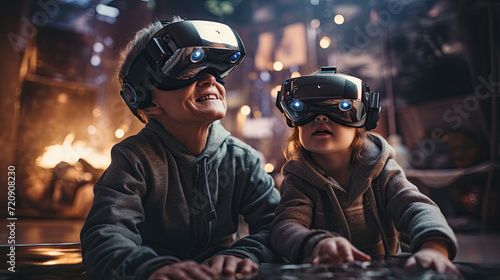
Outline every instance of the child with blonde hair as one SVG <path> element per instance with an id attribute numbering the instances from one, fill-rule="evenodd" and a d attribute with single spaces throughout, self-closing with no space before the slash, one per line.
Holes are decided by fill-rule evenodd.
<path id="1" fill-rule="evenodd" d="M 284 82 L 277 98 L 276 104 L 285 117 L 287 123 L 294 131 L 285 146 L 285 156 L 288 160 L 282 170 L 284 179 L 280 187 L 281 201 L 275 212 L 275 218 L 270 229 L 271 244 L 275 250 L 290 262 L 298 263 L 308 261 L 317 264 L 322 261 L 335 263 L 371 260 L 370 255 L 395 255 L 401 252 L 399 233 L 407 234 L 411 239 L 410 249 L 413 254 L 406 263 L 407 267 L 420 266 L 433 269 L 440 273 L 460 273 L 451 261 L 458 251 L 456 238 L 437 205 L 419 191 L 417 187 L 407 180 L 402 169 L 393 158 L 394 151 L 384 138 L 368 131 L 377 126 L 380 110 L 380 95 L 370 90 L 362 80 L 351 76 L 336 73 L 336 67 L 323 67 L 321 71 L 313 75 L 290 79 Z"/>

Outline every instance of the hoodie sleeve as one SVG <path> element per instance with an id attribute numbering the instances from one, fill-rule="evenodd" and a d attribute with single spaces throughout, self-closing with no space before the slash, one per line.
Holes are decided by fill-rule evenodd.
<path id="1" fill-rule="evenodd" d="M 381 192 L 385 199 L 387 211 L 391 216 L 398 231 L 408 234 L 411 238 L 411 248 L 412 252 L 418 251 L 423 243 L 430 240 L 444 240 L 448 242 L 449 246 L 449 258 L 452 260 L 456 255 L 458 248 L 456 237 L 439 208 L 432 200 L 420 192 L 417 187 L 408 181 L 402 170 L 393 159 L 388 159 L 383 172 L 380 177 Z"/>
<path id="2" fill-rule="evenodd" d="M 145 220 L 142 204 L 142 198 L 146 192 L 146 181 L 143 175 L 144 170 L 137 155 L 123 147 L 115 146 L 112 151 L 112 163 L 94 187 L 94 202 L 83 227 L 80 235 L 82 247 L 83 262 L 86 270 L 92 279 L 133 279 L 145 279 L 155 270 L 164 265 L 179 261 L 174 257 L 165 256 L 159 257 L 151 247 L 141 246 L 142 240 L 137 225 Z"/>
<path id="3" fill-rule="evenodd" d="M 272 263 L 281 262 L 281 258 L 272 250 L 269 241 L 269 227 L 274 217 L 274 211 L 280 200 L 279 193 L 275 187 L 273 178 L 262 168 L 259 157 L 254 150 L 249 150 L 246 154 L 245 164 L 236 183 L 242 186 L 243 190 L 241 194 L 240 209 L 240 213 L 249 227 L 249 236 L 236 241 L 229 249 L 221 252 L 220 254 L 234 255 L 243 258 L 251 258 L 257 263 Z"/>
<path id="4" fill-rule="evenodd" d="M 303 262 L 305 258 L 310 257 L 317 243 L 324 238 L 336 236 L 332 233 L 324 230 L 310 229 L 313 215 L 314 194 L 312 191 L 306 194 L 294 185 L 298 182 L 290 181 L 291 175 L 287 175 L 281 185 L 281 202 L 277 208 L 275 214 L 275 218 L 270 228 L 271 244 L 276 251 L 290 262 L 297 263 Z"/>

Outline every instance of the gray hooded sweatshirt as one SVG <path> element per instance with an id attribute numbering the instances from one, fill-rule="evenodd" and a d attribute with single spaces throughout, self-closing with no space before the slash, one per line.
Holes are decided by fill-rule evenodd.
<path id="1" fill-rule="evenodd" d="M 446 241 L 449 245 L 449 255 L 452 260 L 458 251 L 456 238 L 437 205 L 419 191 L 417 187 L 407 180 L 402 170 L 394 160 L 394 149 L 381 137 L 370 133 L 365 149 L 361 153 L 362 159 L 355 164 L 348 186 L 344 189 L 333 179 L 327 175 L 309 160 L 302 156 L 297 159 L 288 161 L 282 169 L 284 179 L 280 187 L 281 201 L 275 212 L 275 219 L 271 226 L 271 244 L 276 251 L 291 262 L 300 263 L 310 257 L 316 244 L 323 238 L 340 235 L 348 239 L 356 247 L 369 255 L 394 255 L 400 251 L 398 232 L 409 235 L 411 239 L 411 249 L 414 253 L 425 241 L 438 239 Z"/>
<path id="2" fill-rule="evenodd" d="M 113 161 L 94 187 L 94 202 L 81 232 L 82 254 L 86 271 L 94 279 L 145 279 L 155 270 L 162 266 L 187 259 L 192 259 L 201 262 L 219 253 L 251 258 L 258 263 L 281 261 L 271 250 L 268 239 L 268 229 L 280 198 L 272 177 L 263 170 L 257 152 L 248 145 L 231 136 L 217 120 L 211 126 L 205 150 L 198 156 L 194 156 L 156 121 L 151 121 L 136 135 L 128 138 L 114 146 L 111 152 Z M 250 236 L 234 242 L 240 213 L 249 225 Z"/>

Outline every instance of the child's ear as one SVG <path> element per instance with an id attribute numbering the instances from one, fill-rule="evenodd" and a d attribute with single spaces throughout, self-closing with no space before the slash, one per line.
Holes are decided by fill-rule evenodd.
<path id="1" fill-rule="evenodd" d="M 151 106 L 146 108 L 141 109 L 147 114 L 150 115 L 157 115 L 162 113 L 162 107 L 155 103 L 156 102 L 151 102 Z"/>

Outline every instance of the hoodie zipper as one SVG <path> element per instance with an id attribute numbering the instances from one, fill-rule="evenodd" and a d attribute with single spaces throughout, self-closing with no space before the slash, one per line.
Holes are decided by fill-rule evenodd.
<path id="1" fill-rule="evenodd" d="M 205 248 L 210 243 L 211 235 L 211 221 L 217 219 L 216 214 L 214 206 L 211 198 L 208 179 L 207 157 L 204 157 L 202 163 L 196 166 L 196 173 L 197 173 L 195 185 L 197 187 L 195 191 L 203 195 L 197 195 L 197 199 L 195 201 L 198 211 L 196 219 L 197 226 L 198 230 L 198 234 L 195 243 L 195 250 L 198 248 Z M 209 205 L 205 206 L 205 203 Z M 208 201 L 203 201 L 206 199 Z"/>

